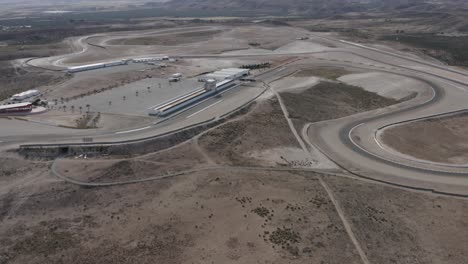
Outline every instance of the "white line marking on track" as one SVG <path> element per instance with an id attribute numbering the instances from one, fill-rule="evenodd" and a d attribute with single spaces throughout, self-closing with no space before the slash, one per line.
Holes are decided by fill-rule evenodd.
<path id="1" fill-rule="evenodd" d="M 388 152 L 389 151 L 385 148 L 383 146 L 377 138 L 377 136 L 375 132 L 373 138 L 375 142 L 379 147 L 380 148 L 383 150 Z"/>
<path id="2" fill-rule="evenodd" d="M 439 81 L 452 86 L 458 89 L 463 91 L 467 91 L 467 89 L 456 85 L 443 80 L 438 79 Z"/>
<path id="3" fill-rule="evenodd" d="M 373 138 L 377 145 L 384 151 L 398 157 L 399 155 L 403 155 L 403 158 L 408 160 L 413 161 L 420 163 L 432 165 L 449 167 L 456 168 L 468 168 L 468 164 L 464 165 L 451 164 L 438 162 L 433 162 L 415 158 L 393 150 L 388 148 L 384 147 L 383 143 L 380 142 L 377 135 L 379 131 L 378 130 L 376 134 L 375 132 Z"/>
<path id="4" fill-rule="evenodd" d="M 117 132 L 114 134 L 122 134 L 135 132 L 143 130 L 150 128 L 151 128 L 151 126 L 147 126 L 147 127 L 140 128 L 131 130 Z"/>
<path id="5" fill-rule="evenodd" d="M 389 162 L 393 164 L 399 165 L 404 167 L 422 170 L 439 173 L 449 173 L 462 175 L 467 173 L 466 172 L 462 172 L 448 171 L 433 169 L 427 168 L 423 168 L 408 164 L 403 163 L 388 159 L 373 153 L 367 150 L 363 147 L 355 142 L 356 141 L 352 138 L 352 134 L 354 130 L 361 126 L 365 124 L 366 123 L 360 123 L 360 124 L 352 128 L 348 133 L 348 137 L 352 144 L 358 148 L 362 151 L 368 154 L 381 160 Z"/>
<path id="6" fill-rule="evenodd" d="M 188 118 L 192 117 L 205 110 L 213 106 L 222 102 L 224 100 L 219 100 L 221 101 L 218 101 L 198 111 L 186 117 Z"/>

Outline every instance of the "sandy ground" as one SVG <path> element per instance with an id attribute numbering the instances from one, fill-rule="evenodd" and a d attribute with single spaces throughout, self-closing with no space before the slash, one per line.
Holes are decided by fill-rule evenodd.
<path id="1" fill-rule="evenodd" d="M 209 160 L 198 150 L 194 142 L 189 142 L 178 146 L 174 149 L 170 149 L 133 158 L 127 157 L 102 157 L 86 160 L 82 157 L 78 156 L 67 159 L 63 159 L 57 162 L 57 171 L 77 180 L 93 182 L 112 182 L 142 179 L 165 174 L 177 171 L 184 171 L 203 167 L 209 164 Z"/>
<path id="2" fill-rule="evenodd" d="M 205 150 L 212 160 L 219 164 L 246 166 L 252 165 L 313 167 L 318 165 L 318 159 L 310 160 L 310 157 L 301 149 L 291 131 L 284 117 L 277 100 L 272 98 L 265 101 L 259 104 L 249 113 L 245 119 L 232 121 L 221 126 L 202 135 L 199 140 L 200 147 Z"/>
<path id="3" fill-rule="evenodd" d="M 48 163 L 24 161 L 15 156 L 4 156 L 0 159 L 4 165 L 0 171 L 0 216 L 2 223 L 0 227 L 0 259 L 6 263 L 231 263 L 362 263 L 345 229 L 332 201 L 319 181 L 321 176 L 331 190 L 353 232 L 371 263 L 461 263 L 468 257 L 464 246 L 467 242 L 467 201 L 416 193 L 339 177 L 325 177 L 315 173 L 301 173 L 248 171 L 230 168 L 188 174 L 183 176 L 139 184 L 102 188 L 81 188 L 58 180 L 48 174 Z M 134 161 L 70 160 L 61 164 L 68 174 L 83 180 L 105 182 L 152 175 L 168 171 L 199 166 L 207 162 L 190 143 L 156 154 L 143 156 Z"/>
<path id="4" fill-rule="evenodd" d="M 468 252 L 465 246 L 468 242 L 468 201 L 422 194 L 405 191 L 349 179 L 335 178 L 330 177 L 325 180 L 331 187 L 353 227 L 357 240 L 362 242 L 361 244 L 371 263 L 464 263 L 468 258 Z"/>
<path id="5" fill-rule="evenodd" d="M 235 261 L 245 263 L 302 263 L 312 261 L 318 263 L 325 261 L 329 263 L 361 263 L 327 195 L 313 175 L 305 177 L 286 173 L 261 173 L 221 171 L 193 174 L 187 177 L 164 180 L 158 182 L 103 189 L 84 189 L 65 184 L 42 174 L 40 184 L 21 188 L 21 193 L 30 195 L 19 199 L 18 193 L 5 193 L 2 200 L 1 259 L 10 263 L 90 263 L 136 263 L 226 263 Z"/>
<path id="6" fill-rule="evenodd" d="M 301 77 L 297 77 L 293 75 L 294 76 L 286 77 L 274 82 L 270 85 L 274 89 L 279 92 L 287 92 L 300 93 L 312 87 L 320 82 L 320 78 L 318 77 L 313 76 Z"/>
<path id="7" fill-rule="evenodd" d="M 386 73 L 372 72 L 366 73 L 348 74 L 337 79 L 348 84 L 361 87 L 368 91 L 376 93 L 381 96 L 394 99 L 399 100 L 412 96 L 416 93 L 422 92 L 428 88 L 428 85 L 416 80 Z"/>
<path id="8" fill-rule="evenodd" d="M 384 130 L 381 134 L 380 138 L 385 145 L 399 152 L 419 159 L 436 162 L 465 165 L 468 164 L 468 138 L 467 134 L 468 128 L 467 122 L 468 118 L 467 114 L 452 116 L 413 122 L 401 125 L 390 127 Z"/>

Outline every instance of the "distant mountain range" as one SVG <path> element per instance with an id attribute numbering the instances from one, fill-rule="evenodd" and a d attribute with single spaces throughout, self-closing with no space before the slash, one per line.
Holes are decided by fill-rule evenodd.
<path id="1" fill-rule="evenodd" d="M 173 8 L 186 9 L 217 10 L 221 10 L 226 9 L 240 11 L 257 11 L 261 13 L 296 15 L 318 15 L 322 14 L 327 15 L 354 12 L 381 11 L 436 11 L 452 9 L 456 10 L 468 8 L 468 0 L 173 0 L 166 3 L 167 7 Z"/>

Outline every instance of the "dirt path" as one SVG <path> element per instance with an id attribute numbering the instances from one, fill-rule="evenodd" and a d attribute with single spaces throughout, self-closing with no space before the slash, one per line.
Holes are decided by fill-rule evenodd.
<path id="1" fill-rule="evenodd" d="M 216 163 L 209 155 L 200 145 L 199 143 L 199 139 L 201 135 L 198 135 L 194 137 L 192 142 L 195 148 L 205 159 L 209 165 L 215 165 Z"/>
<path id="2" fill-rule="evenodd" d="M 347 220 L 343 210 L 340 205 L 338 200 L 335 197 L 332 191 L 327 184 L 326 184 L 321 176 L 317 177 L 319 178 L 320 183 L 327 193 L 335 208 L 339 216 L 348 235 L 355 247 L 358 252 L 361 259 L 364 264 L 370 264 L 370 262 L 367 257 L 356 237 L 352 229 L 351 225 Z"/>
<path id="3" fill-rule="evenodd" d="M 366 255 L 362 249 L 359 242 L 358 242 L 349 222 L 347 220 L 343 211 L 340 206 L 338 201 L 334 197 L 333 193 L 326 183 L 323 180 L 321 176 L 319 179 L 320 183 L 327 193 L 329 198 L 332 202 L 335 208 L 335 209 L 339 216 L 348 235 L 359 254 L 363 263 L 366 264 L 370 264 L 369 260 L 368 260 Z M 277 97 L 281 107 L 283 113 L 288 123 L 291 130 L 301 147 L 304 151 L 306 153 L 313 159 L 313 155 L 309 151 L 307 147 L 302 139 L 298 133 L 291 119 L 289 118 L 289 114 L 285 105 L 279 93 L 274 89 L 270 88 Z"/>
<path id="4" fill-rule="evenodd" d="M 299 135 L 292 121 L 289 117 L 289 114 L 285 105 L 281 97 L 277 91 L 273 88 L 269 86 L 268 86 L 273 93 L 274 93 L 278 100 L 282 111 L 285 118 L 288 123 L 289 126 L 291 131 L 299 144 L 305 153 L 307 153 L 312 160 L 314 160 L 314 158 L 310 153 L 307 148 L 305 144 Z"/>

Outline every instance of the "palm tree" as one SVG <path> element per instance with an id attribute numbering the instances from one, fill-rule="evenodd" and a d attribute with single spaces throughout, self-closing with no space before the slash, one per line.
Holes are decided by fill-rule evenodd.
<path id="1" fill-rule="evenodd" d="M 88 104 L 86 105 L 87 109 L 88 114 L 90 110 L 90 105 Z"/>
<path id="2" fill-rule="evenodd" d="M 140 92 L 136 91 L 136 95 L 138 98 L 139 93 Z"/>
<path id="3" fill-rule="evenodd" d="M 80 114 L 82 113 L 82 106 L 79 106 Z"/>
<path id="4" fill-rule="evenodd" d="M 126 99 L 126 96 L 123 96 L 123 101 L 127 100 Z"/>
<path id="5" fill-rule="evenodd" d="M 150 92 L 151 87 L 149 85 L 147 88 L 148 92 Z"/>
<path id="6" fill-rule="evenodd" d="M 72 112 L 74 113 L 75 107 L 73 104 L 71 107 Z"/>
<path id="7" fill-rule="evenodd" d="M 112 104 L 112 101 L 109 101 L 109 106 L 113 105 Z"/>

